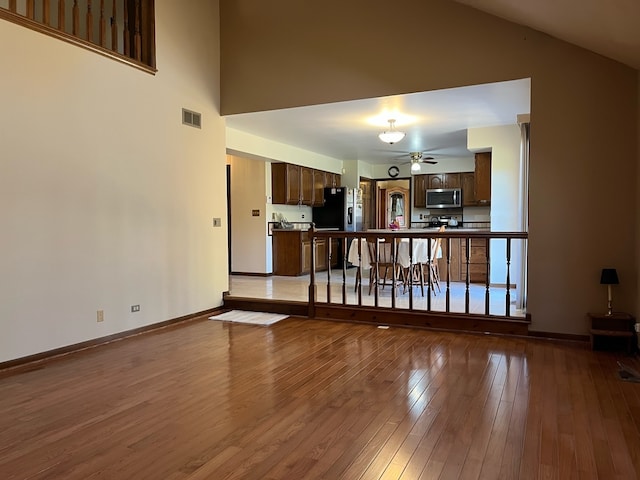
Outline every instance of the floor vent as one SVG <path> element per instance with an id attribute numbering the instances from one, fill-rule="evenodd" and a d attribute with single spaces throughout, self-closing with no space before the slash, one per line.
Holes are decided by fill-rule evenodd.
<path id="1" fill-rule="evenodd" d="M 191 111 L 183 108 L 182 111 L 182 123 L 196 128 L 201 128 L 201 114 L 196 112 Z"/>

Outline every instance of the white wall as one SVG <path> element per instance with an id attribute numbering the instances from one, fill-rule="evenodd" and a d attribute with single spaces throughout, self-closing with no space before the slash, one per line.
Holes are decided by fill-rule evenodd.
<path id="1" fill-rule="evenodd" d="M 520 185 L 520 129 L 516 124 L 490 127 L 468 129 L 467 140 L 468 149 L 474 151 L 491 151 L 491 230 L 495 232 L 512 232 L 520 230 L 522 212 L 519 211 Z M 506 260 L 506 242 L 500 241 L 492 241 L 490 252 L 491 262 L 490 283 L 495 284 L 506 284 L 507 267 Z M 510 283 L 514 283 L 520 276 L 522 256 L 522 246 L 520 241 L 513 241 L 511 254 Z"/>
<path id="2" fill-rule="evenodd" d="M 226 145 L 229 153 L 249 158 L 260 158 L 267 161 L 274 160 L 318 169 L 334 173 L 342 173 L 342 161 L 320 154 L 270 140 L 233 129 L 227 127 L 226 132 Z"/>
<path id="3" fill-rule="evenodd" d="M 0 125 L 2 152 L 0 167 L 0 244 L 3 250 L 0 259 L 0 361 L 10 360 L 163 321 L 221 305 L 223 291 L 228 290 L 227 267 L 224 126 L 218 112 L 219 78 L 218 2 L 156 0 L 157 76 L 150 75 L 99 55 L 5 21 L 0 21 L 0 62 L 5 66 L 0 77 Z M 181 125 L 181 107 L 203 113 L 202 130 Z M 223 218 L 223 228 L 212 228 L 212 217 Z M 96 323 L 96 310 L 104 310 L 104 322 Z M 139 313 L 129 312 L 132 304 L 142 305 Z"/>

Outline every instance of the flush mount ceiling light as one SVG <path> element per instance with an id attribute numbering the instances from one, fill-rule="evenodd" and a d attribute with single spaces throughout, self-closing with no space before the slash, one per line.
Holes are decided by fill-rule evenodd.
<path id="1" fill-rule="evenodd" d="M 400 141 L 405 137 L 405 133 L 395 130 L 395 119 L 389 119 L 389 130 L 383 132 L 378 135 L 381 141 L 386 142 L 384 143 L 392 144 L 396 143 Z"/>

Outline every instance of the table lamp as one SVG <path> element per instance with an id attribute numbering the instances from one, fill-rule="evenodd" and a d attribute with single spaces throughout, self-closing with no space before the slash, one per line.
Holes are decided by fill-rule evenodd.
<path id="1" fill-rule="evenodd" d="M 616 269 L 612 268 L 603 268 L 601 274 L 600 284 L 607 285 L 608 291 L 608 306 L 607 315 L 612 315 L 612 294 L 611 285 L 619 284 L 618 276 Z"/>

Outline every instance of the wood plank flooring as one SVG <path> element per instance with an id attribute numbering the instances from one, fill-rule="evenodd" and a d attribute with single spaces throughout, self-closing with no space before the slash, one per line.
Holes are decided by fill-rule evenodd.
<path id="1" fill-rule="evenodd" d="M 290 318 L 267 328 L 202 319 L 108 344 L 34 366 L 33 371 L 0 376 L 0 479 L 167 479 L 171 480 L 230 479 L 403 479 L 637 479 L 640 473 L 640 385 L 618 379 L 616 359 L 640 369 L 636 358 L 612 352 L 593 352 L 581 345 L 531 339 L 439 332 Z"/>

